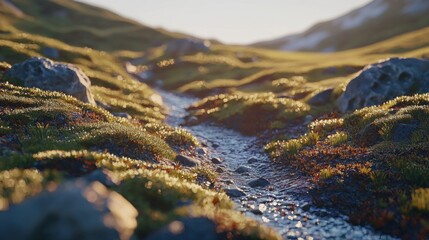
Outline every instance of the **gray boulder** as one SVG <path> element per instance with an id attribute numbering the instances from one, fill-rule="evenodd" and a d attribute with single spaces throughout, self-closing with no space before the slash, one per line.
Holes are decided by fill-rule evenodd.
<path id="1" fill-rule="evenodd" d="M 375 64 L 369 65 L 362 70 L 358 76 L 350 81 L 346 87 L 345 92 L 341 95 L 337 101 L 337 107 L 342 112 L 352 111 L 361 108 L 381 104 L 386 101 L 391 100 L 399 96 L 406 95 L 410 95 L 429 92 L 429 60 L 410 58 L 392 58 Z"/>
<path id="2" fill-rule="evenodd" d="M 211 220 L 207 218 L 203 217 L 197 217 L 195 218 L 184 218 L 177 221 L 173 221 L 167 226 L 163 227 L 163 228 L 147 237 L 146 240 L 184 240 L 182 239 L 191 240 L 214 240 L 219 239 L 216 229 L 216 224 Z"/>
<path id="3" fill-rule="evenodd" d="M 166 54 L 173 56 L 180 56 L 192 54 L 200 52 L 208 52 L 210 49 L 210 43 L 211 42 L 202 40 L 190 38 L 185 38 L 187 39 L 178 39 L 172 40 L 166 43 L 166 51 L 165 49 Z"/>
<path id="4" fill-rule="evenodd" d="M 5 212 L 0 212 L 0 239 L 27 240 L 25 239 L 66 240 L 78 239 L 87 240 L 130 239 L 137 225 L 136 217 L 138 215 L 137 211 L 129 202 L 116 192 L 110 191 L 99 182 L 94 182 L 89 184 L 84 181 L 76 181 L 62 184 L 54 191 L 47 191 L 18 205 L 13 206 Z"/>
<path id="5" fill-rule="evenodd" d="M 201 162 L 198 160 L 191 157 L 186 156 L 184 155 L 178 154 L 175 159 L 175 161 L 179 163 L 181 165 L 187 167 L 193 167 L 201 165 Z"/>
<path id="6" fill-rule="evenodd" d="M 62 92 L 72 96 L 82 101 L 95 105 L 94 99 L 90 89 L 91 83 L 88 77 L 78 68 L 73 65 L 64 63 L 58 63 L 46 58 L 32 58 L 21 63 L 13 65 L 11 69 L 6 72 L 4 79 L 16 85 L 20 85 L 26 87 L 33 87 L 45 90 Z"/>

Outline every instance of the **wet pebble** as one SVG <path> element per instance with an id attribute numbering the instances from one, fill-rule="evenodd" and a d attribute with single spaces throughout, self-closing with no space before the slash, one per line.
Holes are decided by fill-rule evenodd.
<path id="1" fill-rule="evenodd" d="M 215 157 L 211 159 L 211 162 L 214 164 L 221 164 L 223 162 L 220 158 L 216 157 Z"/>
<path id="2" fill-rule="evenodd" d="M 221 145 L 219 145 L 215 143 L 213 143 L 212 146 L 213 148 L 217 148 Z"/>
<path id="3" fill-rule="evenodd" d="M 251 210 L 250 211 L 250 212 L 256 215 L 261 215 L 264 213 L 262 212 L 258 209 L 253 209 Z"/>
<path id="4" fill-rule="evenodd" d="M 219 168 L 215 168 L 217 169 L 215 171 L 218 173 L 222 173 L 226 171 L 221 167 L 217 167 Z"/>
<path id="5" fill-rule="evenodd" d="M 228 185 L 234 184 L 234 181 L 230 179 L 225 179 L 227 180 L 222 180 L 222 182 Z"/>
<path id="6" fill-rule="evenodd" d="M 250 167 L 246 166 L 242 166 L 238 167 L 235 171 L 237 173 L 246 173 L 250 171 L 251 169 Z"/>
<path id="7" fill-rule="evenodd" d="M 199 123 L 197 122 L 199 122 L 197 117 L 193 116 L 191 116 L 191 117 L 187 119 L 187 124 L 191 125 L 195 125 Z"/>
<path id="8" fill-rule="evenodd" d="M 235 197 L 242 197 L 246 195 L 244 191 L 239 188 L 226 188 L 228 189 L 224 189 L 225 193 L 229 196 L 234 198 Z"/>
<path id="9" fill-rule="evenodd" d="M 305 211 L 306 211 L 310 210 L 311 206 L 310 204 L 304 204 L 301 208 Z"/>
<path id="10" fill-rule="evenodd" d="M 197 148 L 196 151 L 198 154 L 203 155 L 207 154 L 207 150 L 204 148 Z"/>
<path id="11" fill-rule="evenodd" d="M 261 177 L 261 178 L 256 179 L 249 182 L 248 181 L 248 186 L 253 187 L 251 188 L 261 187 L 265 187 L 271 184 L 270 183 L 267 179 Z"/>
<path id="12" fill-rule="evenodd" d="M 252 157 L 250 158 L 249 158 L 247 162 L 249 163 L 247 164 L 253 164 L 259 161 L 257 160 L 259 159 Z"/>
<path id="13" fill-rule="evenodd" d="M 192 167 L 198 166 L 202 163 L 198 160 L 184 155 L 178 154 L 175 159 L 175 161 L 179 163 L 179 164 L 183 166 Z"/>

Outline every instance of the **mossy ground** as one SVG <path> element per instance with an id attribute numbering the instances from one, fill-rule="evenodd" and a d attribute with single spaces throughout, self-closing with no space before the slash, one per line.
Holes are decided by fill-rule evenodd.
<path id="1" fill-rule="evenodd" d="M 4 59 L 5 63 L 12 64 L 21 62 L 31 57 L 44 56 L 49 57 L 44 54 L 44 49 L 48 47 L 56 49 L 59 53 L 58 58 L 53 60 L 71 63 L 82 69 L 91 80 L 92 84 L 91 89 L 94 94 L 95 100 L 104 104 L 108 105 L 111 112 L 126 112 L 138 119 L 144 122 L 158 122 L 164 118 L 161 112 L 161 107 L 158 95 L 148 86 L 133 79 L 125 70 L 120 62 L 113 56 L 107 53 L 87 48 L 74 47 L 53 39 L 48 38 L 21 32 L 12 32 L 0 33 L 0 56 Z"/>
<path id="2" fill-rule="evenodd" d="M 25 12 L 23 17 L 4 8 L 0 9 L 0 76 L 10 65 L 35 56 L 46 56 L 46 48 L 56 49 L 59 55 L 54 60 L 72 63 L 81 68 L 92 80 L 92 90 L 97 101 L 108 106 L 109 112 L 125 112 L 133 116 L 132 120 L 119 119 L 102 109 L 84 104 L 62 94 L 22 88 L 2 83 L 0 99 L 0 209 L 19 202 L 40 192 L 50 184 L 85 175 L 99 168 L 111 170 L 123 183 L 114 189 L 122 194 L 137 207 L 140 213 L 137 234 L 141 237 L 182 216 L 207 216 L 215 221 L 223 233 L 254 238 L 278 238 L 273 232 L 231 210 L 231 202 L 225 195 L 200 186 L 196 176 L 203 174 L 213 180 L 211 173 L 206 168 L 189 170 L 171 163 L 176 153 L 190 149 L 198 143 L 187 131 L 172 128 L 162 123 L 164 117 L 158 95 L 147 85 L 134 80 L 125 70 L 121 61 L 139 59 L 136 69 L 150 72 L 156 76 L 146 81 L 160 84 L 167 89 L 207 97 L 189 109 L 200 121 L 213 120 L 246 133 L 255 134 L 265 130 L 279 130 L 284 132 L 287 126 L 301 124 L 302 117 L 309 114 L 325 119 L 310 124 L 308 133 L 296 139 L 271 142 L 266 148 L 273 158 L 284 161 L 291 166 L 313 176 L 316 187 L 312 192 L 320 205 L 338 207 L 350 216 L 353 223 L 371 223 L 376 227 L 397 235 L 413 238 L 428 235 L 428 197 L 427 126 L 427 95 L 396 99 L 382 106 L 363 109 L 345 117 L 330 113 L 334 110 L 333 100 L 342 92 L 345 85 L 363 66 L 388 57 L 429 57 L 428 28 L 405 34 L 367 47 L 330 54 L 318 53 L 288 53 L 244 47 L 213 44 L 209 52 L 175 56 L 166 56 L 164 42 L 185 36 L 151 29 L 106 11 L 73 1 L 18 0 L 13 2 Z M 412 124 L 417 129 L 406 142 L 394 142 L 393 130 L 401 124 Z M 323 106 L 312 106 L 306 103 L 316 93 L 328 88 L 335 88 L 332 97 Z M 189 205 L 179 207 L 182 203 L 191 201 Z"/>
<path id="3" fill-rule="evenodd" d="M 428 143 L 427 138 L 429 131 L 427 121 L 429 117 L 429 95 L 425 94 L 408 97 L 399 97 L 380 106 L 365 108 L 354 112 L 342 118 L 318 120 L 310 124 L 308 133 L 297 139 L 282 141 L 274 141 L 267 145 L 266 149 L 273 159 L 280 161 L 313 177 L 315 186 L 312 192 L 316 204 L 323 206 L 338 208 L 350 216 L 351 221 L 358 224 L 364 224 L 369 223 L 378 229 L 406 238 L 425 238 L 429 233 L 429 216 L 427 210 L 428 199 L 425 198 L 429 183 Z M 399 124 L 415 124 L 408 137 L 397 139 L 395 129 Z"/>
<path id="4" fill-rule="evenodd" d="M 308 113 L 310 108 L 307 104 L 287 98 L 278 98 L 272 93 L 261 94 L 219 95 L 206 98 L 196 103 L 189 108 L 192 115 L 198 117 L 198 121 L 204 121 L 210 119 L 222 123 L 231 128 L 236 129 L 244 133 L 250 134 L 254 134 L 267 129 L 275 129 L 284 128 L 287 121 L 303 116 Z"/>
<path id="5" fill-rule="evenodd" d="M 79 101 L 63 94 L 19 87 L 8 84 L 0 84 L 0 207 L 4 210 L 10 205 L 17 204 L 51 186 L 76 177 L 82 177 L 98 169 L 110 170 L 121 184 L 111 189 L 119 192 L 139 210 L 137 235 L 142 238 L 172 221 L 185 216 L 206 216 L 216 222 L 222 236 L 271 239 L 279 238 L 272 230 L 261 226 L 255 221 L 246 218 L 233 210 L 233 204 L 225 194 L 205 187 L 198 180 L 201 173 L 209 174 L 210 170 L 186 169 L 174 164 L 175 150 L 187 150 L 197 144 L 195 138 L 183 130 L 176 130 L 164 125 L 151 123 L 145 125 L 115 117 L 105 110 Z"/>

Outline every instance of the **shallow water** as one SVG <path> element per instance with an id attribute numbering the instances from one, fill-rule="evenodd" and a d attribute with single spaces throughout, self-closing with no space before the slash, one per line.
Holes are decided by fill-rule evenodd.
<path id="1" fill-rule="evenodd" d="M 355 226 L 348 223 L 346 217 L 334 212 L 312 206 L 307 190 L 310 185 L 309 180 L 282 165 L 274 164 L 263 151 L 261 146 L 256 144 L 257 139 L 254 137 L 244 136 L 237 132 L 212 124 L 206 123 L 194 126 L 185 126 L 185 128 L 194 134 L 201 142 L 206 144 L 208 153 L 200 158 L 207 159 L 214 157 L 220 157 L 223 161 L 222 165 L 225 171 L 220 174 L 220 179 L 223 180 L 222 187 L 227 188 L 241 188 L 247 195 L 240 198 L 232 198 L 238 209 L 247 215 L 276 230 L 286 239 L 393 239 L 392 237 L 380 234 L 369 227 Z M 179 126 L 186 115 L 186 108 L 198 99 L 170 93 L 162 90 L 157 90 L 162 96 L 165 104 L 169 109 L 169 115 L 166 122 L 173 126 Z M 270 181 L 271 186 L 263 188 L 252 188 L 247 186 L 248 181 L 263 177 Z M 242 174 L 233 171 L 241 166 L 247 166 L 251 168 L 248 173 Z M 256 163 L 248 164 L 249 157 L 259 159 Z"/>

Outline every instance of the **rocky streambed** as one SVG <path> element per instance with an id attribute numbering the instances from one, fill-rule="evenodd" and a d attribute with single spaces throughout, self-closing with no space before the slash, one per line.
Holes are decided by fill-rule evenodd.
<path id="1" fill-rule="evenodd" d="M 263 151 L 261 146 L 257 144 L 256 137 L 244 136 L 237 132 L 211 123 L 205 123 L 200 125 L 184 126 L 202 142 L 205 147 L 197 150 L 199 159 L 213 165 L 219 175 L 218 188 L 224 190 L 233 200 L 240 211 L 264 224 L 274 228 L 286 239 L 393 239 L 392 237 L 383 235 L 366 226 L 356 226 L 349 224 L 346 217 L 332 210 L 318 208 L 312 205 L 308 190 L 312 185 L 306 177 L 282 165 L 273 163 Z M 162 96 L 165 104 L 169 109 L 169 116 L 166 121 L 173 126 L 181 126 L 187 113 L 185 109 L 197 99 L 191 97 L 158 90 Z"/>

